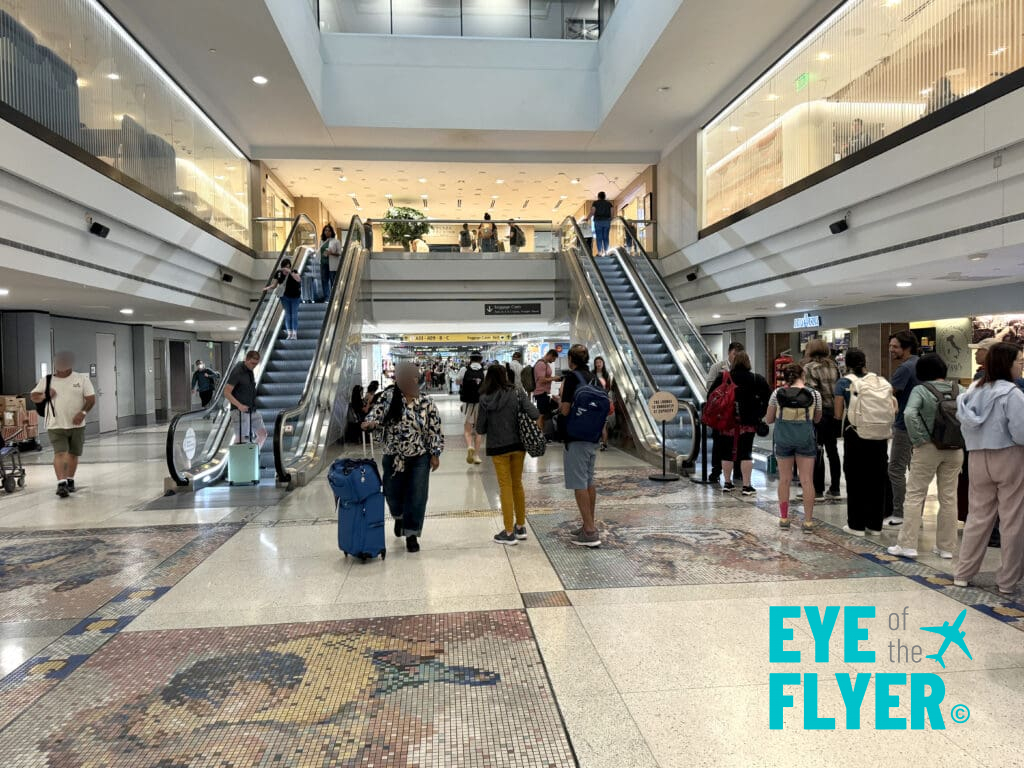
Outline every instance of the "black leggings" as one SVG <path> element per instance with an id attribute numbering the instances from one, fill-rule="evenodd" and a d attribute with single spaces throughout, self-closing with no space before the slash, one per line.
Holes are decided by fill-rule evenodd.
<path id="1" fill-rule="evenodd" d="M 840 491 L 841 465 L 837 444 L 838 431 L 840 426 L 837 420 L 831 416 L 823 415 L 822 420 L 816 425 L 817 445 L 823 447 L 828 461 L 831 484 L 830 489 L 834 494 Z M 814 471 L 814 485 L 816 494 L 820 496 L 825 491 L 825 463 L 821 453 L 819 452 L 816 461 Z"/>

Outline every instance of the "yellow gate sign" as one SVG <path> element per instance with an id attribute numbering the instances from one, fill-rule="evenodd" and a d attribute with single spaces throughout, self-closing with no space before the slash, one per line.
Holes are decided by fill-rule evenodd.
<path id="1" fill-rule="evenodd" d="M 512 334 L 407 334 L 402 336 L 403 343 L 489 343 L 512 342 Z"/>

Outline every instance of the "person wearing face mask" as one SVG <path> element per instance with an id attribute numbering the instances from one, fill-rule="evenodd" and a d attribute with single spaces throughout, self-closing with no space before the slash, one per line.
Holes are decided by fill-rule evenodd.
<path id="1" fill-rule="evenodd" d="M 220 374 L 212 369 L 206 367 L 202 360 L 196 360 L 195 365 L 195 370 L 192 377 L 191 386 L 192 391 L 200 397 L 202 407 L 207 407 L 211 400 L 216 389 L 216 385 L 220 378 Z"/>
<path id="2" fill-rule="evenodd" d="M 429 491 L 430 474 L 438 469 L 444 444 L 440 415 L 432 400 L 421 393 L 419 385 L 419 370 L 413 363 L 402 363 L 395 369 L 395 385 L 383 391 L 361 426 L 365 431 L 383 429 L 383 491 L 395 523 L 394 532 L 397 537 L 405 536 L 407 552 L 414 553 L 420 551 L 419 538 L 422 533 Z"/>

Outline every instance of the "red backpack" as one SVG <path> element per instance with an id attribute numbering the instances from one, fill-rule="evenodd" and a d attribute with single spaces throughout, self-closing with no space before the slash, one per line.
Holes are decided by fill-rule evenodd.
<path id="1" fill-rule="evenodd" d="M 737 387 L 728 371 L 723 371 L 722 378 L 722 384 L 709 394 L 702 416 L 702 422 L 710 428 L 719 432 L 727 432 L 735 428 L 737 423 L 736 404 L 736 393 Z"/>

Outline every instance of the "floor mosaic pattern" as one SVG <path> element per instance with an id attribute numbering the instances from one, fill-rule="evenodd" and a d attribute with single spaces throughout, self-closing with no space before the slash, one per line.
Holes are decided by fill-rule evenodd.
<path id="1" fill-rule="evenodd" d="M 496 611 L 321 623 L 122 634 L 93 655 L 73 676 L 0 735 L 0 751 L 8 765 L 174 767 L 185 766 L 272 766 L 282 768 L 344 768 L 350 766 L 575 766 L 574 760 L 525 611 Z"/>

